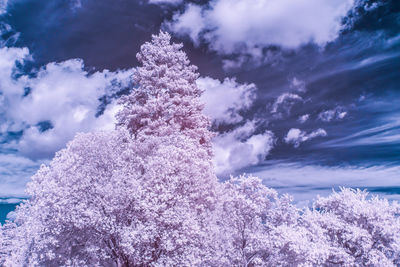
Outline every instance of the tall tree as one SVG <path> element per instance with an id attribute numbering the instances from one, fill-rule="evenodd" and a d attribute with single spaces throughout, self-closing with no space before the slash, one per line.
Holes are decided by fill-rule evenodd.
<path id="1" fill-rule="evenodd" d="M 134 76 L 134 81 L 140 86 L 130 94 L 122 98 L 121 102 L 124 106 L 123 110 L 117 114 L 118 124 L 125 126 L 138 138 L 146 138 L 146 135 L 160 136 L 169 135 L 174 132 L 179 132 L 198 141 L 204 147 L 208 150 L 211 157 L 211 139 L 213 135 L 209 130 L 210 123 L 208 119 L 202 112 L 204 106 L 200 101 L 200 97 L 203 92 L 196 84 L 196 81 L 199 76 L 196 71 L 197 67 L 190 64 L 186 54 L 181 49 L 183 44 L 170 44 L 170 34 L 161 32 L 158 36 L 153 36 L 152 42 L 143 44 L 140 51 L 137 55 L 137 58 L 142 65 L 137 70 Z"/>
<path id="2" fill-rule="evenodd" d="M 80 134 L 63 150 L 58 153 L 49 166 L 42 166 L 27 188 L 31 198 L 17 209 L 15 221 L 6 225 L 3 231 L 5 244 L 1 250 L 5 252 L 1 259 L 5 265 L 54 266 L 189 266 L 198 265 L 211 256 L 207 229 L 213 224 L 207 223 L 214 209 L 216 180 L 211 163 L 211 134 L 208 129 L 209 122 L 201 112 L 203 107 L 198 100 L 201 93 L 195 82 L 198 76 L 179 45 L 170 43 L 170 35 L 161 33 L 143 46 L 137 58 L 143 63 L 135 76 L 139 86 L 132 94 L 122 99 L 123 109 L 118 115 L 119 125 L 114 132 Z"/>

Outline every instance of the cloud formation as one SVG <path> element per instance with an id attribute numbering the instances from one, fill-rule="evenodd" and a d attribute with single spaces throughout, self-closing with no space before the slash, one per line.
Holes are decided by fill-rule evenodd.
<path id="1" fill-rule="evenodd" d="M 306 141 L 319 137 L 327 136 L 327 132 L 323 129 L 318 129 L 308 134 L 306 132 L 296 128 L 291 128 L 288 132 L 284 140 L 286 143 L 291 144 L 296 148 L 300 146 L 300 144 Z"/>
<path id="2" fill-rule="evenodd" d="M 282 93 L 277 99 L 272 106 L 271 111 L 271 113 L 278 113 L 290 114 L 291 109 L 295 102 L 302 101 L 304 101 L 302 97 L 296 94 L 290 93 Z"/>
<path id="3" fill-rule="evenodd" d="M 10 48 L 2 47 L 0 51 L 0 113 L 2 117 L 0 124 L 1 135 L 6 135 L 11 132 L 21 134 L 20 138 L 10 143 L 7 147 L 16 149 L 23 155 L 32 159 L 45 158 L 51 157 L 54 153 L 63 147 L 67 141 L 71 140 L 77 132 L 104 129 L 114 127 L 114 114 L 116 109 L 114 104 L 108 105 L 103 112 L 98 112 L 101 104 L 100 98 L 113 91 L 113 87 L 126 87 L 130 84 L 132 71 L 110 72 L 106 70 L 90 74 L 84 70 L 83 61 L 74 59 L 58 63 L 50 63 L 40 69 L 31 76 L 25 75 L 18 70 L 18 66 L 24 64 L 24 60 L 30 59 L 29 51 L 25 48 Z"/>
<path id="4" fill-rule="evenodd" d="M 202 77 L 197 80 L 198 87 L 204 90 L 204 92 L 201 99 L 205 105 L 204 112 L 217 124 L 233 124 L 241 122 L 244 118 L 240 115 L 240 111 L 249 109 L 255 99 L 257 87 L 253 84 L 238 84 L 235 79 L 231 79 L 227 78 L 222 82 L 216 79 L 213 79 L 209 77 Z"/>
<path id="5" fill-rule="evenodd" d="M 272 46 L 278 46 L 287 49 L 294 49 L 305 44 L 312 43 L 323 46 L 327 43 L 336 39 L 344 25 L 340 23 L 353 6 L 353 0 L 273 0 L 261 0 L 256 2 L 244 0 L 213 0 L 208 5 L 200 6 L 188 4 L 182 13 L 176 13 L 170 22 L 165 24 L 169 29 L 179 35 L 188 35 L 196 45 L 201 41 L 208 43 L 209 47 L 220 54 L 225 55 L 244 52 L 256 56 L 263 55 L 263 49 Z"/>
<path id="6" fill-rule="evenodd" d="M 269 153 L 273 146 L 274 142 L 274 135 L 269 130 L 262 133 L 256 134 L 256 126 L 254 121 L 250 121 L 239 127 L 231 131 L 221 134 L 214 138 L 213 144 L 214 154 L 214 164 L 217 175 L 227 175 L 232 173 L 235 171 L 248 166 L 255 165 L 265 160 L 265 158 Z"/>
<path id="7" fill-rule="evenodd" d="M 333 120 L 341 120 L 345 118 L 347 114 L 347 111 L 343 110 L 345 109 L 341 107 L 336 107 L 335 109 L 323 111 L 324 112 L 319 113 L 318 118 L 319 119 L 322 121 L 327 122 L 329 122 Z"/>
<path id="8" fill-rule="evenodd" d="M 345 167 L 341 166 L 332 167 L 313 165 L 303 165 L 296 163 L 271 162 L 267 165 L 253 168 L 253 174 L 261 178 L 266 185 L 275 188 L 281 193 L 289 193 L 295 197 L 295 202 L 299 202 L 300 206 L 317 197 L 317 195 L 326 196 L 332 192 L 332 189 L 338 190 L 340 186 L 367 189 L 372 193 L 379 193 L 392 200 L 400 200 L 400 193 L 398 183 L 400 167 L 396 166 L 381 166 L 371 167 L 349 166 Z M 380 177 L 385 179 L 376 179 Z"/>
<path id="9" fill-rule="evenodd" d="M 304 123 L 309 119 L 310 115 L 309 114 L 305 114 L 305 115 L 300 116 L 298 120 L 300 123 Z"/>
<path id="10" fill-rule="evenodd" d="M 198 87 L 203 89 L 202 101 L 206 104 L 204 111 L 216 125 L 222 124 L 226 125 L 230 125 L 232 129 L 216 136 L 213 141 L 214 158 L 213 161 L 217 175 L 225 176 L 245 167 L 255 165 L 263 161 L 273 147 L 274 141 L 274 136 L 272 132 L 268 131 L 258 132 L 257 122 L 242 117 L 241 112 L 248 110 L 252 106 L 256 96 L 257 87 L 253 84 L 240 84 L 233 78 L 228 78 L 222 81 L 208 77 L 202 77 L 197 80 Z"/>
<path id="11" fill-rule="evenodd" d="M 293 90 L 294 89 L 299 92 L 305 92 L 307 91 L 306 87 L 306 83 L 303 81 L 295 77 L 291 80 L 290 85 L 290 86 Z"/>

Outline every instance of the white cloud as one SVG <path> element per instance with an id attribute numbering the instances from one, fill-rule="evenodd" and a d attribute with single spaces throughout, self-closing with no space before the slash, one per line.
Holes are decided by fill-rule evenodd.
<path id="1" fill-rule="evenodd" d="M 306 132 L 296 128 L 291 128 L 288 132 L 285 138 L 284 139 L 285 142 L 289 144 L 293 144 L 294 147 L 299 147 L 300 144 L 306 141 L 316 138 L 317 137 L 324 136 L 328 135 L 324 129 L 318 129 L 308 134 Z"/>
<path id="2" fill-rule="evenodd" d="M 262 0 L 258 1 L 238 0 L 213 0 L 207 5 L 198 8 L 190 4 L 182 14 L 176 14 L 171 21 L 165 24 L 174 32 L 180 34 L 188 34 L 196 44 L 201 39 L 206 41 L 211 49 L 225 55 L 244 51 L 257 56 L 261 54 L 264 47 L 274 45 L 289 49 L 293 49 L 305 44 L 312 42 L 323 47 L 328 42 L 335 40 L 342 28 L 341 20 L 353 6 L 354 0 Z"/>
<path id="3" fill-rule="evenodd" d="M 305 122 L 309 119 L 310 115 L 309 114 L 305 114 L 305 115 L 300 116 L 298 120 L 300 123 L 304 123 Z"/>
<path id="4" fill-rule="evenodd" d="M 214 154 L 214 164 L 217 175 L 227 175 L 246 166 L 255 165 L 263 161 L 273 147 L 274 139 L 273 134 L 269 131 L 259 134 L 254 134 L 256 128 L 254 122 L 247 122 L 246 124 L 232 131 L 220 135 L 214 138 L 213 144 Z"/>
<path id="5" fill-rule="evenodd" d="M 306 86 L 304 81 L 300 80 L 295 77 L 291 80 L 290 86 L 291 88 L 297 90 L 295 91 L 304 92 L 306 91 Z"/>
<path id="6" fill-rule="evenodd" d="M 85 71 L 82 60 L 73 59 L 59 63 L 50 63 L 38 71 L 35 77 L 22 76 L 18 78 L 13 77 L 17 69 L 15 63 L 30 57 L 27 48 L 0 48 L 0 83 L 1 103 L 0 112 L 2 119 L 0 123 L 0 129 L 2 133 L 23 131 L 22 137 L 11 145 L 23 155 L 33 159 L 38 158 L 46 158 L 52 156 L 54 152 L 64 147 L 65 143 L 72 139 L 77 132 L 95 130 L 113 127 L 115 107 L 112 103 L 108 106 L 103 114 L 96 117 L 100 103 L 99 98 L 107 94 L 116 83 L 123 87 L 129 84 L 132 70 L 127 71 L 111 72 L 106 70 L 89 74 Z M 40 129 L 43 123 L 47 125 L 46 129 Z"/>
<path id="7" fill-rule="evenodd" d="M 302 98 L 302 97 L 296 94 L 290 93 L 282 93 L 277 99 L 272 106 L 271 113 L 277 113 L 279 110 L 279 113 L 283 113 L 290 114 L 291 108 L 295 102 L 304 100 Z"/>
<path id="8" fill-rule="evenodd" d="M 170 30 L 180 35 L 188 35 L 193 41 L 198 46 L 198 37 L 200 33 L 205 27 L 205 23 L 201 14 L 201 7 L 193 4 L 188 4 L 186 7 L 186 11 L 182 14 L 175 14 L 173 17 L 174 23 L 170 25 Z"/>
<path id="9" fill-rule="evenodd" d="M 234 124 L 241 123 L 241 126 L 219 135 L 214 138 L 213 143 L 214 156 L 213 161 L 217 175 L 228 175 L 239 169 L 249 166 L 257 164 L 265 159 L 272 147 L 274 142 L 273 134 L 268 131 L 256 135 L 256 123 L 253 121 L 244 122 L 243 118 L 239 113 L 250 108 L 254 101 L 257 88 L 254 84 L 238 84 L 235 79 L 226 79 L 222 82 L 218 80 L 207 77 L 202 77 L 197 80 L 198 87 L 204 90 L 202 100 L 205 105 L 204 112 L 217 124 L 223 123 L 226 124 Z"/>
<path id="10" fill-rule="evenodd" d="M 253 84 L 240 84 L 235 81 L 235 79 L 225 79 L 222 83 L 218 80 L 207 77 L 197 79 L 198 87 L 204 90 L 204 92 L 201 99 L 205 105 L 204 113 L 217 123 L 223 123 L 232 124 L 240 122 L 244 119 L 240 116 L 239 111 L 248 109 L 252 105 L 255 98 L 256 86 Z"/>
<path id="11" fill-rule="evenodd" d="M 318 116 L 318 119 L 325 122 L 329 122 L 333 120 L 342 120 L 345 116 L 346 118 L 347 112 L 341 107 L 337 107 L 334 109 L 321 112 Z"/>

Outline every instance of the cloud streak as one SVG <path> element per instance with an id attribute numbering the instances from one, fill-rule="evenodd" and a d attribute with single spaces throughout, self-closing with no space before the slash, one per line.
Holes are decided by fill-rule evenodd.
<path id="1" fill-rule="evenodd" d="M 363 167 L 357 166 L 339 166 L 333 167 L 313 165 L 302 165 L 294 163 L 284 163 L 276 161 L 277 162 L 271 162 L 267 165 L 255 167 L 248 170 L 248 172 L 261 178 L 266 185 L 275 188 L 282 193 L 289 193 L 295 196 L 295 201 L 302 205 L 307 204 L 307 201 L 317 197 L 317 195 L 326 196 L 330 194 L 333 189 L 338 190 L 340 186 L 356 188 L 366 189 L 373 193 L 380 194 L 392 200 L 400 200 L 400 189 L 398 185 L 398 181 L 400 177 L 400 167 L 396 166 Z M 381 180 L 379 177 L 385 177 Z"/>

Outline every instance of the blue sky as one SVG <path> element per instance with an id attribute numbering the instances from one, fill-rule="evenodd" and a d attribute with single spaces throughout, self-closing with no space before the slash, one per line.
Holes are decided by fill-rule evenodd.
<path id="1" fill-rule="evenodd" d="M 49 1 L 27 0 L 0 0 L 0 197 L 4 203 L 25 196 L 24 187 L 29 178 L 42 163 L 47 163 L 76 133 L 113 128 L 113 116 L 118 109 L 117 98 L 135 86 L 131 76 L 138 63 L 135 57 L 140 45 L 161 29 L 170 32 L 175 41 L 184 43 L 184 48 L 193 64 L 198 65 L 201 76 L 197 84 L 205 90 L 206 113 L 213 119 L 213 129 L 221 134 L 214 140 L 216 170 L 222 179 L 231 173 L 253 173 L 263 178 L 266 184 L 293 194 L 300 201 L 306 201 L 320 194 L 324 195 L 341 185 L 364 188 L 392 199 L 400 199 L 400 45 L 400 2 L 395 0 L 382 1 L 344 0 L 261 0 L 257 2 L 246 0 L 213 0 L 209 1 L 157 0 L 57 0 Z"/>

